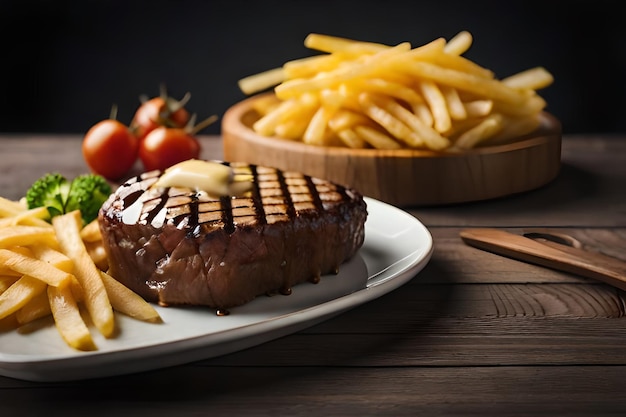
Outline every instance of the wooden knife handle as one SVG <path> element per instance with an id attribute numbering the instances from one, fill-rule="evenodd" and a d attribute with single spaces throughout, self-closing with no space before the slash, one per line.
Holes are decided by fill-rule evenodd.
<path id="1" fill-rule="evenodd" d="M 468 229 L 461 231 L 460 235 L 465 244 L 487 251 L 515 259 L 571 273 L 601 281 L 626 291 L 626 263 L 618 259 L 552 242 L 541 242 L 501 230 L 488 228 Z"/>

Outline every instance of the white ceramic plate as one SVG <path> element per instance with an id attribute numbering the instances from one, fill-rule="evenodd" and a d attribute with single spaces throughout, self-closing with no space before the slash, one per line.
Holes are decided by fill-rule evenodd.
<path id="1" fill-rule="evenodd" d="M 92 352 L 79 352 L 68 347 L 60 337 L 51 320 L 42 320 L 29 332 L 8 331 L 0 334 L 0 375 L 35 381 L 56 381 L 84 379 L 125 374 L 176 365 L 213 357 L 248 348 L 305 328 L 388 293 L 413 278 L 429 262 L 433 249 L 432 238 L 426 227 L 410 214 L 380 201 L 366 198 L 369 213 L 365 228 L 365 243 L 356 256 L 341 267 L 338 275 L 324 276 L 318 284 L 305 283 L 294 287 L 291 296 L 260 297 L 243 306 L 231 309 L 229 316 L 217 316 L 214 310 L 203 308 L 157 307 L 165 323 L 152 325 L 117 314 L 119 334 L 113 339 L 104 339 L 95 331 L 91 331 L 99 350 Z"/>

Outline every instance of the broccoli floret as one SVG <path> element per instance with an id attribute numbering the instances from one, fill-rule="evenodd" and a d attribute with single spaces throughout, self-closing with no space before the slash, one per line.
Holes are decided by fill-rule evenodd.
<path id="1" fill-rule="evenodd" d="M 85 174 L 77 177 L 72 181 L 65 207 L 65 212 L 70 212 L 74 210 L 80 210 L 85 225 L 95 219 L 98 215 L 99 209 L 104 202 L 108 198 L 112 191 L 111 187 L 107 181 L 102 177 L 94 174 Z"/>
<path id="2" fill-rule="evenodd" d="M 26 193 L 26 201 L 29 209 L 40 207 L 45 207 L 47 208 L 51 218 L 57 215 L 65 213 L 65 204 L 70 188 L 70 184 L 65 177 L 58 173 L 49 173 L 35 181 Z"/>
<path id="3" fill-rule="evenodd" d="M 84 224 L 91 222 L 97 217 L 100 207 L 112 192 L 111 185 L 102 177 L 95 174 L 80 175 L 70 182 L 65 177 L 58 173 L 49 173 L 34 182 L 26 194 L 26 201 L 29 209 L 39 207 L 47 207 L 50 218 L 76 210 L 80 210 Z"/>

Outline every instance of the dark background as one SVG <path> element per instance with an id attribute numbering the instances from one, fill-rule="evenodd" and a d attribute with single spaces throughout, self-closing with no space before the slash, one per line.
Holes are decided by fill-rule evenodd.
<path id="1" fill-rule="evenodd" d="M 468 30 L 474 35 L 474 45 L 465 56 L 494 71 L 499 79 L 537 65 L 545 66 L 555 76 L 555 83 L 539 93 L 548 101 L 548 110 L 562 120 L 565 133 L 625 132 L 626 15 L 618 1 L 457 1 L 398 1 L 394 0 L 300 1 L 201 1 L 197 0 L 111 1 L 88 0 L 82 1 L 0 0 L 1 77 L 0 98 L 0 132 L 23 132 L 84 133 L 91 125 L 108 116 L 113 103 L 119 107 L 118 120 L 129 122 L 142 94 L 157 96 L 162 82 L 173 96 L 180 97 L 188 90 L 192 95 L 188 108 L 202 119 L 212 114 L 222 115 L 229 106 L 246 97 L 237 87 L 238 79 L 314 53 L 303 46 L 305 35 L 314 32 L 390 44 L 408 41 L 417 46 L 442 36 L 448 38 L 463 30 Z M 219 133 L 219 123 L 208 128 L 205 133 Z"/>

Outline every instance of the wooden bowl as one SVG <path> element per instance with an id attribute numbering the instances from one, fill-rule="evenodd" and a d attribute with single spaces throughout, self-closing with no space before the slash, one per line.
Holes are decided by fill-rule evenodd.
<path id="1" fill-rule="evenodd" d="M 353 187 L 365 195 L 401 207 L 442 205 L 491 199 L 533 190 L 546 184 L 557 176 L 560 168 L 561 150 L 561 123 L 549 113 L 542 113 L 542 125 L 533 133 L 520 138 L 513 138 L 507 143 L 477 148 L 463 153 L 440 153 L 407 149 L 395 150 L 353 149 L 338 147 L 320 147 L 273 137 L 264 137 L 254 132 L 250 127 L 260 117 L 251 104 L 259 97 L 254 96 L 236 104 L 227 110 L 222 121 L 224 159 L 228 161 L 238 161 L 296 171 Z"/>

